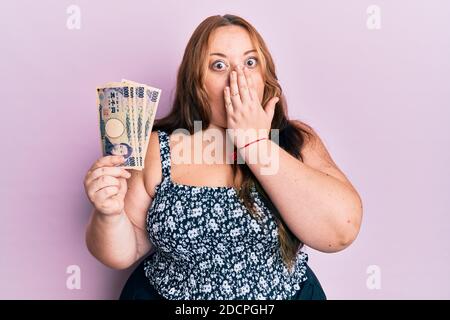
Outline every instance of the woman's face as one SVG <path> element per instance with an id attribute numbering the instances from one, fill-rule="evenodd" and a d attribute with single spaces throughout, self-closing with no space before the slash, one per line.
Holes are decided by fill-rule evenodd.
<path id="1" fill-rule="evenodd" d="M 250 38 L 248 33 L 244 28 L 237 26 L 227 26 L 218 28 L 211 34 L 207 60 L 208 65 L 205 77 L 205 87 L 208 95 L 208 99 L 212 110 L 211 123 L 220 127 L 227 128 L 225 103 L 224 98 L 224 88 L 230 84 L 230 72 L 236 69 L 238 65 L 247 66 L 252 76 L 253 81 L 261 104 L 264 91 L 264 84 L 262 74 L 262 69 L 260 65 L 260 60 Z"/>

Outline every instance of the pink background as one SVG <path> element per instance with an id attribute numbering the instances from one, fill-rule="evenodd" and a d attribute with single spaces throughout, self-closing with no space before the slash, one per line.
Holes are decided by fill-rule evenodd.
<path id="1" fill-rule="evenodd" d="M 95 102 L 95 86 L 126 77 L 164 89 L 157 118 L 167 113 L 172 100 L 176 74 L 187 41 L 197 25 L 209 15 L 233 13 L 248 19 L 264 37 L 274 57 L 279 77 L 289 103 L 290 117 L 304 120 L 317 130 L 336 162 L 359 191 L 364 203 L 364 221 L 358 239 L 347 250 L 334 254 L 327 254 L 308 249 L 311 264 L 330 299 L 387 299 L 450 298 L 450 275 L 449 271 L 450 235 L 449 123 L 450 115 L 450 1 L 260 1 L 103 1 L 9 1 L 2 3 L 0 12 L 2 113 L 1 135 L 3 139 L 1 164 L 4 169 L 0 186 L 1 219 L 0 228 L 0 299 L 116 299 L 131 269 L 119 272 L 105 267 L 90 255 L 84 243 L 85 228 L 91 209 L 83 188 L 83 178 L 90 165 L 100 156 L 99 135 Z M 66 289 L 66 267 L 77 264 L 81 269 L 81 290 Z M 81 30 L 68 30 L 66 8 L 73 3 L 81 8 Z M 366 25 L 368 6 L 373 4 L 381 7 L 381 30 L 369 30 Z M 373 291 L 367 287 L 367 267 L 377 265 L 381 271 L 381 288 Z"/>

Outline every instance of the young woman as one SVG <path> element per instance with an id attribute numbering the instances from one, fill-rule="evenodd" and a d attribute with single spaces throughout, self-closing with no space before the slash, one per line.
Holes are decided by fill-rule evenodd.
<path id="1" fill-rule="evenodd" d="M 85 179 L 86 193 L 95 208 L 87 229 L 86 240 L 90 252 L 105 265 L 119 269 L 128 268 L 144 257 L 127 282 L 121 295 L 123 299 L 326 299 L 321 285 L 309 267 L 307 254 L 301 251 L 303 244 L 323 252 L 337 252 L 349 246 L 358 234 L 362 217 L 362 202 L 357 192 L 341 170 L 336 166 L 316 132 L 302 121 L 288 119 L 286 103 L 276 76 L 274 63 L 265 42 L 255 28 L 242 18 L 231 15 L 209 17 L 197 27 L 187 45 L 178 74 L 175 98 L 171 112 L 164 119 L 155 120 L 142 172 L 119 168 L 122 158 L 114 156 L 101 157 L 89 170 Z M 207 151 L 214 160 L 213 164 L 192 160 Z M 227 141 L 231 141 L 235 156 L 230 163 L 228 152 L 222 152 Z M 270 150 L 262 157 L 260 150 Z M 181 156 L 191 161 L 177 161 Z M 201 129 L 195 128 L 198 121 Z"/>

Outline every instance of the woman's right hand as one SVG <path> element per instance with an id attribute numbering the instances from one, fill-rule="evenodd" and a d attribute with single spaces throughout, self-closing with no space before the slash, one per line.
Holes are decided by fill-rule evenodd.
<path id="1" fill-rule="evenodd" d="M 84 185 L 87 196 L 97 211 L 106 215 L 118 215 L 122 213 L 124 209 L 124 200 L 127 190 L 127 181 L 125 180 L 132 176 L 127 170 L 120 167 L 115 167 L 125 161 L 122 156 L 104 156 L 106 157 L 99 158 L 92 166 L 87 173 L 84 180 Z"/>

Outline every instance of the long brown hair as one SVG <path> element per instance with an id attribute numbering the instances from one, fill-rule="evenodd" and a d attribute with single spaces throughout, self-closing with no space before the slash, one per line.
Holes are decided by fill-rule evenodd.
<path id="1" fill-rule="evenodd" d="M 243 27 L 248 33 L 257 51 L 262 68 L 263 78 L 265 84 L 262 104 L 264 107 L 272 97 L 277 96 L 281 98 L 276 105 L 271 129 L 279 129 L 279 146 L 294 157 L 302 161 L 301 149 L 307 136 L 311 137 L 311 127 L 300 121 L 288 120 L 286 101 L 276 75 L 274 62 L 263 39 L 253 26 L 241 17 L 227 14 L 223 16 L 217 15 L 206 18 L 196 29 L 192 35 L 186 47 L 182 61 L 178 71 L 175 98 L 170 113 L 162 119 L 156 119 L 152 130 L 164 130 L 170 134 L 177 129 L 185 129 L 194 135 L 194 121 L 201 121 L 202 131 L 209 127 L 211 110 L 204 85 L 205 65 L 207 58 L 209 38 L 212 32 L 220 27 L 233 25 Z M 285 223 L 270 199 L 256 178 L 247 165 L 234 162 L 232 166 L 234 175 L 241 169 L 243 179 L 241 189 L 238 194 L 253 217 L 258 218 L 251 195 L 251 188 L 253 184 L 263 196 L 264 203 L 269 207 L 277 222 L 279 233 L 279 239 L 282 258 L 286 266 L 290 269 L 299 250 L 303 247 L 303 243 L 293 234 Z"/>

